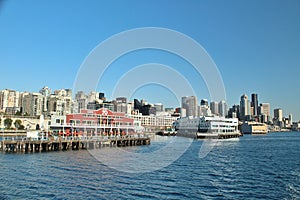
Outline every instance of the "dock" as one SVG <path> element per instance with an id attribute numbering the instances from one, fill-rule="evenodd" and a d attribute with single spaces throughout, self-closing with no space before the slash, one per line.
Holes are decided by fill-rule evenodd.
<path id="1" fill-rule="evenodd" d="M 30 139 L 14 140 L 16 139 L 6 140 L 2 140 L 0 146 L 0 150 L 6 152 L 22 152 L 26 153 L 33 152 L 39 152 L 62 151 L 72 150 L 89 149 L 98 149 L 106 147 L 120 147 L 133 146 L 150 145 L 150 139 L 148 136 L 140 135 L 138 136 L 123 136 L 105 137 L 101 136 L 99 137 L 77 138 L 59 138 L 55 140 L 53 139 L 34 140 Z"/>

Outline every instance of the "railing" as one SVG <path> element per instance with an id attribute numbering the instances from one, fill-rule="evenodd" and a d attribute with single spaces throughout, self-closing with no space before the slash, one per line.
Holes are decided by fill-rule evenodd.
<path id="1" fill-rule="evenodd" d="M 55 141 L 68 141 L 72 140 L 89 141 L 106 141 L 111 140 L 130 139 L 149 138 L 149 136 L 145 134 L 135 134 L 131 135 L 127 135 L 121 136 L 121 135 L 101 136 L 89 136 L 85 135 L 81 136 L 64 136 L 66 137 L 60 136 L 53 136 L 49 137 L 43 136 L 36 138 L 28 138 L 24 136 L 14 136 L 2 137 L 1 136 L 0 141 L 43 141 L 50 141 L 48 142 Z"/>

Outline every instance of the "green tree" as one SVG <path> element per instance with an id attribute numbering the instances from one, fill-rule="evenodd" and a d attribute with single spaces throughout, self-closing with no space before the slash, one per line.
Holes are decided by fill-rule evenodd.
<path id="1" fill-rule="evenodd" d="M 20 129 L 22 125 L 22 121 L 19 119 L 17 119 L 14 123 L 15 128 L 19 130 Z"/>
<path id="2" fill-rule="evenodd" d="M 10 129 L 12 124 L 12 119 L 8 118 L 7 117 L 4 121 L 4 125 L 6 129 Z"/>
<path id="3" fill-rule="evenodd" d="M 15 114 L 15 115 L 20 116 L 22 115 L 21 111 L 17 111 Z"/>

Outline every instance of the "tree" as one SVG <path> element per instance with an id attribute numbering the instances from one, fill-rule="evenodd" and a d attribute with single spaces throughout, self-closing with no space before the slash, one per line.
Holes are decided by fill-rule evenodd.
<path id="1" fill-rule="evenodd" d="M 20 130 L 20 129 L 22 125 L 22 121 L 19 119 L 17 119 L 14 123 L 15 128 L 19 130 Z"/>
<path id="2" fill-rule="evenodd" d="M 4 125 L 6 129 L 10 129 L 12 124 L 12 119 L 8 118 L 7 117 L 4 121 Z"/>
<path id="3" fill-rule="evenodd" d="M 15 115 L 20 116 L 22 115 L 21 111 L 17 111 L 15 114 Z"/>

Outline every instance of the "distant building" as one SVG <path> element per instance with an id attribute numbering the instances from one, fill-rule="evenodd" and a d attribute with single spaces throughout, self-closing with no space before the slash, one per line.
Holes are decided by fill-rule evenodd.
<path id="1" fill-rule="evenodd" d="M 202 99 L 200 103 L 201 106 L 205 106 L 208 107 L 208 100 L 206 99 Z"/>
<path id="2" fill-rule="evenodd" d="M 136 114 L 132 115 L 126 115 L 126 116 L 135 120 L 136 121 L 141 121 L 141 125 L 144 127 L 146 132 L 150 132 L 157 131 L 168 128 L 171 128 L 173 124 L 178 118 L 179 117 L 173 117 L 169 115 L 163 115 L 159 116 L 151 115 L 147 115 Z"/>
<path id="3" fill-rule="evenodd" d="M 240 113 L 239 115 L 240 108 L 239 107 L 241 106 L 237 105 L 233 105 L 232 108 L 229 109 L 228 113 L 228 117 L 231 118 L 240 118 Z"/>
<path id="4" fill-rule="evenodd" d="M 253 112 L 252 115 L 254 116 L 258 116 L 258 95 L 256 94 L 251 94 L 251 107 L 253 108 Z"/>
<path id="5" fill-rule="evenodd" d="M 186 116 L 192 116 L 197 117 L 198 115 L 198 101 L 196 96 L 185 96 L 187 97 L 182 97 L 182 105 L 181 107 L 185 109 L 186 109 Z"/>
<path id="6" fill-rule="evenodd" d="M 139 100 L 135 99 L 134 100 L 134 109 L 139 111 L 139 113 L 141 113 L 143 115 L 152 115 L 150 114 L 154 115 L 156 114 L 156 110 L 155 107 L 150 106 L 152 105 L 146 104 L 148 103 L 144 100 L 141 100 L 141 103 Z"/>
<path id="7" fill-rule="evenodd" d="M 210 105 L 210 107 L 212 114 L 217 115 L 219 115 L 219 103 L 217 102 L 211 102 Z"/>
<path id="8" fill-rule="evenodd" d="M 156 108 L 156 112 L 163 112 L 164 111 L 164 107 L 162 103 L 155 103 L 154 106 Z"/>
<path id="9" fill-rule="evenodd" d="M 40 93 L 44 96 L 47 97 L 51 94 L 51 90 L 48 86 L 44 86 L 39 92 Z"/>
<path id="10" fill-rule="evenodd" d="M 22 100 L 22 110 L 23 114 L 26 114 L 30 116 L 35 116 L 33 117 L 39 116 L 43 114 L 43 100 L 44 98 L 42 94 L 38 93 L 24 93 Z"/>
<path id="11" fill-rule="evenodd" d="M 241 132 L 244 134 L 266 134 L 268 132 L 268 128 L 266 124 L 262 123 L 254 122 L 246 122 L 241 125 Z"/>
<path id="12" fill-rule="evenodd" d="M 212 114 L 210 109 L 208 105 L 208 100 L 206 99 L 202 99 L 200 105 L 199 107 L 198 105 L 198 115 L 201 116 L 211 116 Z"/>
<path id="13" fill-rule="evenodd" d="M 19 100 L 20 96 L 20 93 L 17 91 L 6 89 L 1 91 L 0 92 L 0 112 L 4 112 L 8 114 L 13 114 L 20 109 L 20 104 Z"/>
<path id="14" fill-rule="evenodd" d="M 175 113 L 181 114 L 180 115 L 180 117 L 186 117 L 187 116 L 186 113 L 186 109 L 184 108 L 177 108 L 175 109 Z"/>
<path id="15" fill-rule="evenodd" d="M 225 100 L 221 100 L 219 103 L 219 115 L 223 117 L 226 117 L 228 114 L 228 108 L 227 104 Z"/>
<path id="16" fill-rule="evenodd" d="M 283 127 L 283 110 L 280 108 L 276 108 L 278 109 L 274 109 L 274 118 L 273 120 L 275 125 L 279 125 L 277 126 Z"/>
<path id="17" fill-rule="evenodd" d="M 283 110 L 280 108 L 276 108 L 278 109 L 274 109 L 274 119 L 280 121 L 282 121 L 283 117 Z"/>
<path id="18" fill-rule="evenodd" d="M 248 98 L 249 97 L 245 94 L 241 96 L 240 105 L 240 120 L 245 121 L 243 120 L 247 120 L 248 117 L 249 119 L 250 113 L 250 106 Z"/>
<path id="19" fill-rule="evenodd" d="M 292 130 L 295 131 L 300 131 L 300 122 L 293 122 L 292 126 Z"/>
<path id="20" fill-rule="evenodd" d="M 270 109 L 270 104 L 268 103 L 261 103 L 259 107 L 259 111 L 258 113 L 261 117 L 262 120 L 260 121 L 263 122 L 265 123 L 270 121 L 271 120 Z"/>
<path id="21" fill-rule="evenodd" d="M 174 108 L 165 108 L 165 112 L 169 113 L 170 114 L 174 114 L 175 111 Z"/>
<path id="22" fill-rule="evenodd" d="M 100 92 L 99 95 L 99 99 L 105 101 L 106 100 L 105 95 L 105 94 Z"/>

